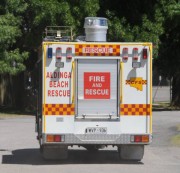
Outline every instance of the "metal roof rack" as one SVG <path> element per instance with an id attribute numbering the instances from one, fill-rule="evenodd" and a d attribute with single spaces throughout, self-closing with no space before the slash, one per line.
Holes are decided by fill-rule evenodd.
<path id="1" fill-rule="evenodd" d="M 60 41 L 69 42 L 73 40 L 72 29 L 72 27 L 68 26 L 48 26 L 45 28 L 45 32 L 43 34 L 43 40 L 46 41 Z"/>

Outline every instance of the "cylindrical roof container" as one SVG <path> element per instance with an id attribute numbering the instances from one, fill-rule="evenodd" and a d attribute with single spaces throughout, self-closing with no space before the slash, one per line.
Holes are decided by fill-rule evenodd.
<path id="1" fill-rule="evenodd" d="M 84 26 L 85 30 L 86 40 L 88 42 L 106 42 L 106 36 L 108 27 L 107 20 L 106 18 L 98 17 L 86 17 L 85 20 Z"/>

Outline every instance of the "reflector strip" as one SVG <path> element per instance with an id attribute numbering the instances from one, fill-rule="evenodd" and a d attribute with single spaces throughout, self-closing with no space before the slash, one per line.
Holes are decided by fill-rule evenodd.
<path id="1" fill-rule="evenodd" d="M 74 115 L 75 113 L 74 104 L 44 104 L 43 107 L 43 115 Z"/>
<path id="2" fill-rule="evenodd" d="M 82 44 L 84 45 L 75 45 L 75 55 L 78 56 L 120 56 L 120 45 L 86 45 Z"/>
<path id="3" fill-rule="evenodd" d="M 120 115 L 125 116 L 127 115 L 132 116 L 149 116 L 150 114 L 150 104 L 121 104 L 120 107 Z"/>

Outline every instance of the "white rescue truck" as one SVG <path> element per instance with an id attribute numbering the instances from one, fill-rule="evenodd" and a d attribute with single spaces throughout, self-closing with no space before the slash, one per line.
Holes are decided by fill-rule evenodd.
<path id="1" fill-rule="evenodd" d="M 36 122 L 39 141 L 44 159 L 63 159 L 68 157 L 68 146 L 82 146 L 89 150 L 96 150 L 110 145 L 117 147 L 121 159 L 132 160 L 142 160 L 144 153 L 144 146 L 148 144 L 152 141 L 152 44 L 145 42 L 136 43 L 124 42 L 106 42 L 107 23 L 107 19 L 96 17 L 86 17 L 84 26 L 86 35 L 84 41 L 79 40 L 75 42 L 72 41 L 72 30 L 68 36 L 63 36 L 67 31 L 68 27 L 65 27 L 63 32 L 60 27 L 46 27 L 46 36 L 43 41 L 41 54 L 38 62 L 39 76 L 39 83 L 38 108 Z M 56 29 L 56 36 L 52 35 Z"/>

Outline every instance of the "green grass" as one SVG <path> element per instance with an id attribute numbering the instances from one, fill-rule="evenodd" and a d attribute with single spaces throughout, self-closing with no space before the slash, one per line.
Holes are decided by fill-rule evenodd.
<path id="1" fill-rule="evenodd" d="M 177 131 L 180 132 L 180 124 L 178 125 L 177 126 Z"/>
<path id="2" fill-rule="evenodd" d="M 176 146 L 180 147 L 180 134 L 173 136 L 171 140 L 172 144 L 175 146 Z"/>
<path id="3" fill-rule="evenodd" d="M 4 113 L 0 113 L 0 118 L 14 118 L 27 116 L 29 115 L 16 114 L 12 114 Z"/>
<path id="4" fill-rule="evenodd" d="M 176 135 L 171 138 L 171 143 L 175 146 L 176 146 L 180 147 L 180 124 L 179 123 L 176 127 L 176 131 L 179 132 L 179 134 Z"/>
<path id="5" fill-rule="evenodd" d="M 180 107 L 177 107 L 171 106 L 169 102 L 154 102 L 153 105 L 153 109 L 156 110 L 156 109 L 159 110 L 157 109 L 162 110 L 167 110 L 171 111 L 176 110 L 180 110 Z"/>

